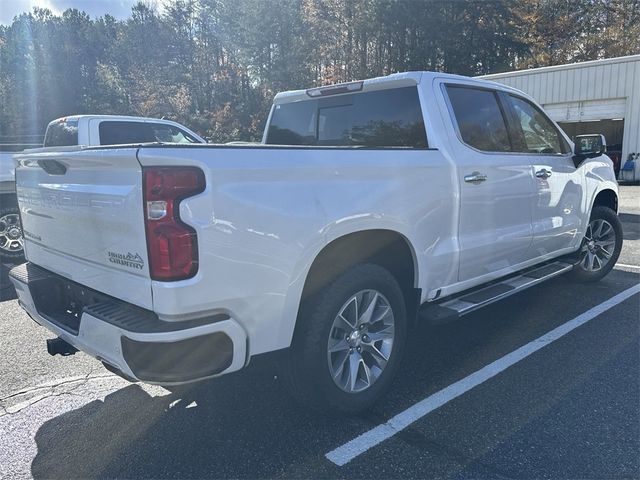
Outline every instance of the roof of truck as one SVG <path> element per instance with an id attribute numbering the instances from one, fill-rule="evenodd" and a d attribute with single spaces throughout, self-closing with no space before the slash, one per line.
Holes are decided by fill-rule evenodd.
<path id="1" fill-rule="evenodd" d="M 51 123 L 67 120 L 92 119 L 115 120 L 142 121 L 164 122 L 170 124 L 178 124 L 177 122 L 170 120 L 147 117 L 120 115 L 87 114 L 78 114 L 76 115 L 69 115 L 55 119 L 50 122 Z"/>
<path id="2" fill-rule="evenodd" d="M 427 82 L 434 78 L 441 78 L 455 80 L 463 80 L 471 83 L 500 89 L 517 91 L 517 90 L 499 83 L 481 79 L 447 73 L 426 71 L 409 71 L 411 72 L 396 73 L 385 76 L 377 77 L 358 81 L 335 84 L 305 89 L 287 91 L 278 93 L 274 99 L 274 103 L 286 103 L 322 96 L 321 92 L 316 94 L 313 93 L 334 89 L 340 89 L 340 93 L 350 93 L 358 91 L 370 91 L 407 86 L 415 86 L 422 82 Z"/>

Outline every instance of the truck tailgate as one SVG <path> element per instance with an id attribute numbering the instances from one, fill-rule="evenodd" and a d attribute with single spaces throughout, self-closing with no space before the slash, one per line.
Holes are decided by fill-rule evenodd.
<path id="1" fill-rule="evenodd" d="M 151 280 L 149 274 L 144 220 L 141 167 L 136 156 L 137 148 L 117 148 L 113 149 L 89 149 L 70 152 L 34 152 L 18 156 L 16 175 L 17 190 L 28 260 L 33 263 L 88 287 L 148 309 L 152 308 Z"/>

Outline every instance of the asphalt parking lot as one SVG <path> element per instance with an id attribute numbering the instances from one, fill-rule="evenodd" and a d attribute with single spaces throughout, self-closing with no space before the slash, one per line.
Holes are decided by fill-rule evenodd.
<path id="1" fill-rule="evenodd" d="M 640 187 L 621 187 L 621 217 L 624 223 L 625 245 L 617 266 L 603 281 L 592 285 L 576 285 L 561 277 L 468 316 L 453 324 L 437 327 L 420 326 L 411 341 L 400 375 L 392 390 L 368 413 L 352 418 L 328 418 L 301 409 L 286 395 L 271 357 L 255 360 L 247 369 L 179 394 L 155 387 L 129 383 L 105 371 L 98 362 L 81 353 L 66 358 L 46 354 L 45 339 L 52 337 L 22 312 L 8 287 L 0 289 L 0 478 L 230 478 L 411 478 L 640 478 L 640 244 Z M 441 405 L 401 426 L 393 420 L 414 411 L 416 403 L 442 400 Z M 478 372 L 491 372 L 472 388 L 458 389 Z M 503 363 L 524 348 L 530 352 L 513 364 Z M 366 432 L 392 431 L 379 442 Z M 548 342 L 547 332 L 563 332 Z M 336 450 L 346 462 L 336 462 Z M 362 454 L 357 448 L 369 442 Z"/>

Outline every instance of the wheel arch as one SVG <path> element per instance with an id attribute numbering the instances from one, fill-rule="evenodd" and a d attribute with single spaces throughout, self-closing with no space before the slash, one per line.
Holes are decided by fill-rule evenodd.
<path id="1" fill-rule="evenodd" d="M 396 278 L 402 287 L 412 288 L 417 286 L 418 275 L 415 251 L 406 237 L 397 231 L 386 229 L 369 229 L 352 232 L 342 235 L 328 242 L 316 255 L 307 273 L 303 294 L 313 294 L 313 289 L 318 287 L 318 279 L 329 281 L 342 271 L 352 265 L 365 262 L 377 264 L 389 270 Z M 341 261 L 338 265 L 333 264 L 336 260 Z"/>
<path id="2" fill-rule="evenodd" d="M 618 210 L 618 196 L 616 192 L 612 189 L 608 188 L 604 188 L 597 193 L 591 206 L 591 210 L 597 206 L 603 206 L 613 209 L 617 214 Z"/>
<path id="3" fill-rule="evenodd" d="M 315 256 L 307 271 L 298 305 L 298 316 L 303 312 L 304 306 L 319 292 L 342 272 L 354 265 L 361 263 L 372 263 L 389 270 L 399 283 L 404 295 L 410 322 L 414 319 L 420 302 L 421 292 L 418 286 L 418 267 L 415 251 L 406 236 L 395 230 L 383 229 L 368 229 L 347 233 L 335 238 L 322 247 Z M 298 324 L 297 320 L 294 335 Z"/>

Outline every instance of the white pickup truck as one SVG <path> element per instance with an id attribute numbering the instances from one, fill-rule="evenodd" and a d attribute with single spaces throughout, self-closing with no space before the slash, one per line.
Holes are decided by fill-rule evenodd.
<path id="1" fill-rule="evenodd" d="M 438 73 L 412 72 L 345 84 L 277 94 L 261 145 L 150 145 L 87 148 L 45 149 L 18 156 L 17 187 L 29 262 L 10 272 L 21 304 L 33 319 L 59 337 L 49 345 L 51 354 L 84 350 L 127 379 L 171 386 L 237 371 L 258 355 L 278 350 L 285 378 L 295 396 L 315 408 L 351 413 L 368 407 L 389 387 L 414 324 L 420 320 L 439 322 L 455 318 L 565 272 L 580 281 L 597 281 L 611 270 L 621 250 L 622 233 L 617 214 L 617 184 L 600 135 L 582 138 L 576 147 L 531 98 L 512 88 L 485 81 Z"/>
<path id="2" fill-rule="evenodd" d="M 91 115 L 86 114 L 67 116 L 51 121 L 46 128 L 43 147 L 65 147 L 79 145 L 88 146 L 130 144 L 134 144 L 160 141 L 170 143 L 206 143 L 205 140 L 192 131 L 180 124 L 169 120 L 143 117 L 116 115 Z"/>

